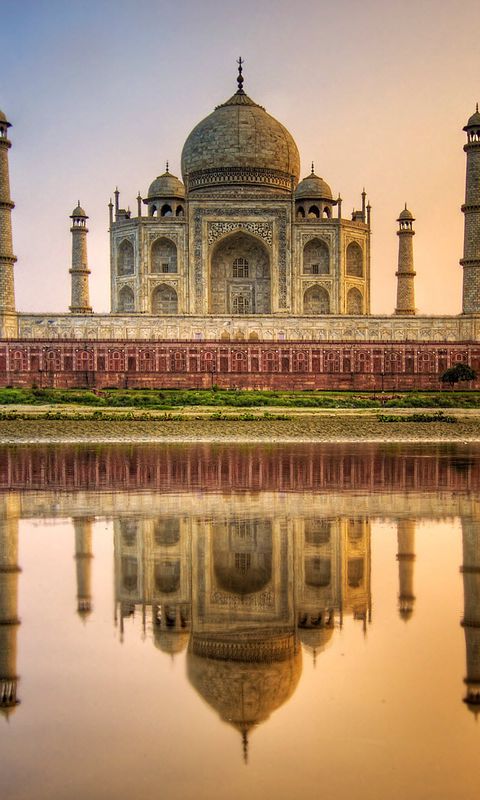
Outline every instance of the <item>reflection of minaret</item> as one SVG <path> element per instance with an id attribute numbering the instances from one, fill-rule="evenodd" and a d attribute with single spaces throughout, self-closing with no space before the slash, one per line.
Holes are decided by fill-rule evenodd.
<path id="1" fill-rule="evenodd" d="M 78 518 L 74 520 L 75 542 L 76 575 L 77 583 L 77 612 L 84 620 L 91 613 L 92 609 L 91 582 L 91 563 L 93 558 L 92 547 L 92 520 L 88 518 Z"/>
<path id="2" fill-rule="evenodd" d="M 462 518 L 463 564 L 462 568 L 464 588 L 464 616 L 462 622 L 465 634 L 467 675 L 465 681 L 467 692 L 464 702 L 477 715 L 480 711 L 480 520 L 472 518 Z"/>
<path id="3" fill-rule="evenodd" d="M 415 521 L 412 519 L 400 519 L 398 522 L 397 534 L 398 548 L 397 559 L 399 563 L 399 593 L 398 597 L 399 605 L 399 613 L 402 619 L 406 622 L 412 616 L 415 602 L 415 597 L 413 588 L 414 580 L 415 544 Z"/>
<path id="4" fill-rule="evenodd" d="M 17 693 L 18 677 L 16 673 L 17 651 L 17 632 L 20 623 L 17 610 L 18 596 L 18 575 L 20 571 L 18 564 L 18 515 L 14 506 L 17 498 L 4 496 L 0 499 L 0 710 L 7 718 L 14 707 L 18 704 Z"/>

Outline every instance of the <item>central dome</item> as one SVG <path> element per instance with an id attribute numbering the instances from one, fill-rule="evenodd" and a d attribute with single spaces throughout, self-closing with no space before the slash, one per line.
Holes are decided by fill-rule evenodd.
<path id="1" fill-rule="evenodd" d="M 210 187 L 248 186 L 257 190 L 261 187 L 289 193 L 298 182 L 300 169 L 298 149 L 293 138 L 287 129 L 239 89 L 231 98 L 218 107 L 195 127 L 186 140 L 182 153 L 182 176 L 190 191 L 206 189 Z"/>

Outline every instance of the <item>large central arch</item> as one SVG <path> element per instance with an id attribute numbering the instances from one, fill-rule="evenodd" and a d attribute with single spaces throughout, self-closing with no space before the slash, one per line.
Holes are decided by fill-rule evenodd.
<path id="1" fill-rule="evenodd" d="M 236 232 L 225 237 L 214 247 L 211 257 L 209 303 L 209 314 L 267 314 L 271 312 L 271 270 L 269 253 L 265 246 L 255 237 L 243 232 Z"/>

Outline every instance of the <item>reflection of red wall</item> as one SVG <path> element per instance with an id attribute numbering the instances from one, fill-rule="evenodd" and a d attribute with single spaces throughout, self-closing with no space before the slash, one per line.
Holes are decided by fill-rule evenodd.
<path id="1" fill-rule="evenodd" d="M 252 446 L 233 447 L 227 446 L 193 445 L 189 446 L 137 446 L 131 450 L 120 446 L 92 449 L 72 446 L 0 448 L 0 490 L 16 489 L 51 490 L 154 490 L 158 492 L 189 491 L 196 488 L 206 491 L 276 490 L 290 492 L 344 490 L 367 492 L 384 490 L 436 492 L 443 490 L 458 491 L 477 490 L 480 485 L 480 461 L 477 451 L 466 446 L 447 452 L 434 446 L 423 448 L 417 453 L 400 449 L 388 450 L 379 445 L 367 445 L 356 451 L 352 446 L 304 445 L 278 446 L 270 451 Z"/>
<path id="2" fill-rule="evenodd" d="M 0 385 L 27 386 L 34 383 L 40 386 L 190 387 L 209 387 L 213 382 L 222 387 L 291 389 L 296 388 L 378 389 L 439 388 L 439 376 L 450 366 L 460 361 L 467 362 L 480 373 L 480 345 L 473 343 L 433 343 L 405 342 L 401 343 L 241 342 L 185 342 L 51 341 L 20 341 L 0 343 Z M 480 379 L 474 384 L 480 387 Z"/>

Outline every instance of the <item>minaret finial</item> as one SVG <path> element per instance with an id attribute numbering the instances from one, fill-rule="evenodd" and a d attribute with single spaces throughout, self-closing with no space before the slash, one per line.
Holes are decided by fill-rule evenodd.
<path id="1" fill-rule="evenodd" d="M 237 94 L 244 94 L 243 88 L 243 84 L 244 80 L 242 73 L 242 66 L 244 63 L 244 61 L 240 56 L 237 61 L 238 67 L 238 72 L 237 81 L 238 87 Z"/>

